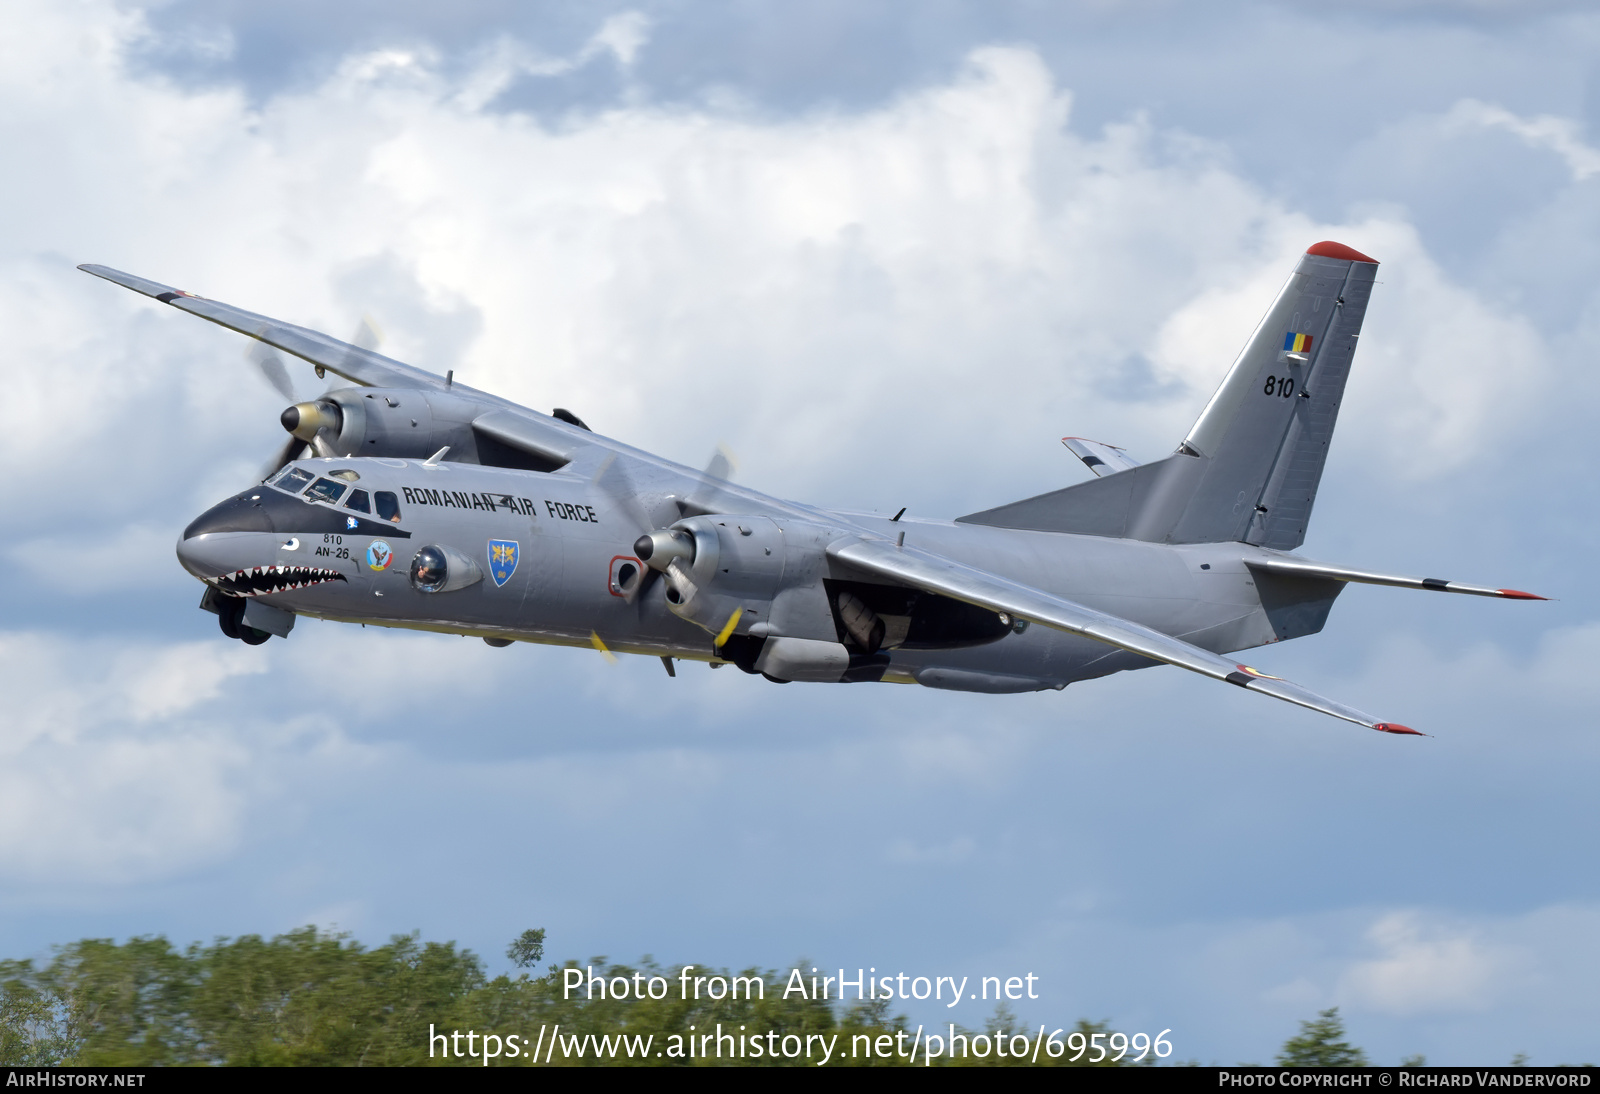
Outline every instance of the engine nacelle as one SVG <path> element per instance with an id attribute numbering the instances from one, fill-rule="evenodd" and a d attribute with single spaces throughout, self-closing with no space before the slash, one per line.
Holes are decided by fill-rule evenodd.
<path id="1" fill-rule="evenodd" d="M 446 447 L 448 461 L 549 472 L 558 468 L 566 461 L 509 445 L 472 425 L 484 413 L 481 404 L 438 391 L 414 389 L 345 388 L 331 391 L 316 400 L 296 404 L 283 412 L 280 421 L 289 433 L 334 455 L 425 459 Z"/>
<path id="2" fill-rule="evenodd" d="M 784 532 L 771 517 L 717 515 L 686 518 L 663 532 L 640 539 L 652 539 L 650 565 L 666 574 L 668 608 L 680 617 L 700 625 L 714 635 L 748 634 L 751 627 L 767 621 L 783 580 L 787 555 Z"/>
<path id="3" fill-rule="evenodd" d="M 914 588 L 838 577 L 826 560 L 826 545 L 845 532 L 809 521 L 729 514 L 693 517 L 641 538 L 634 546 L 650 567 L 664 572 L 668 609 L 715 635 L 724 656 L 749 669 L 782 679 L 838 679 L 838 657 L 845 656 L 844 679 L 887 661 L 886 651 L 897 649 L 947 649 L 987 644 L 1026 627 L 1008 616 Z M 777 638 L 801 640 L 769 654 L 778 671 L 757 667 Z"/>

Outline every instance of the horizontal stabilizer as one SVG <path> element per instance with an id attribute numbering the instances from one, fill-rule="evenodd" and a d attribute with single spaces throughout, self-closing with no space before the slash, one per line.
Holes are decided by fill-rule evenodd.
<path id="1" fill-rule="evenodd" d="M 1061 442 L 1079 458 L 1098 478 L 1141 465 L 1139 461 L 1132 458 L 1121 448 L 1096 441 L 1075 437 L 1064 437 Z"/>
<path id="2" fill-rule="evenodd" d="M 1449 592 L 1520 600 L 1545 600 L 1549 598 L 1518 590 L 1480 586 L 1436 578 L 1420 578 L 1385 574 L 1329 565 L 1296 558 L 1245 558 L 1246 564 L 1253 569 L 1279 575 Z"/>
<path id="3" fill-rule="evenodd" d="M 1090 639 L 1248 689 L 1383 732 L 1422 735 L 1407 727 L 1374 719 L 1360 711 L 1325 698 L 1285 680 L 1261 672 L 1144 625 L 1103 612 L 932 553 L 866 537 L 846 537 L 825 549 L 831 559 L 874 575 Z"/>

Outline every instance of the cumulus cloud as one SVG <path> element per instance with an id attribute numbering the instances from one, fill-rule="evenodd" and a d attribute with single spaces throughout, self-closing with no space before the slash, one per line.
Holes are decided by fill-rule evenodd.
<path id="1" fill-rule="evenodd" d="M 514 37 L 502 36 L 479 59 L 453 96 L 456 106 L 475 112 L 491 104 L 521 77 L 544 78 L 567 75 L 607 55 L 624 68 L 632 65 L 639 50 L 647 40 L 650 20 L 643 12 L 627 11 L 608 16 L 591 38 L 572 57 L 550 57 L 531 49 Z M 402 55 L 405 60 L 396 59 L 401 65 L 410 65 L 411 55 Z"/>
<path id="2" fill-rule="evenodd" d="M 55 534 L 29 539 L 10 547 L 11 565 L 41 581 L 58 583 L 71 595 L 94 595 L 127 589 L 136 581 L 143 585 L 167 585 L 184 588 L 187 595 L 189 583 L 171 567 L 175 539 L 169 530 L 141 521 L 116 530 L 105 539 L 95 534 Z"/>
<path id="3" fill-rule="evenodd" d="M 1401 911 L 1384 915 L 1366 931 L 1366 939 L 1380 954 L 1358 961 L 1344 975 L 1335 994 L 1384 1013 L 1409 1014 L 1424 1011 L 1485 1010 L 1493 1001 L 1493 987 L 1504 971 L 1522 962 L 1506 950 L 1487 944 L 1474 930 L 1429 923 L 1417 911 Z"/>
<path id="4" fill-rule="evenodd" d="M 120 650 L 111 645 L 14 632 L 0 635 L 0 686 L 8 700 L 0 731 L 0 871 L 13 875 L 106 882 L 146 880 L 210 859 L 233 846 L 244 802 L 235 785 L 251 759 L 251 751 L 220 718 L 195 716 L 197 709 L 218 696 L 230 678 L 267 671 L 267 662 L 212 643 Z"/>
<path id="5" fill-rule="evenodd" d="M 1531 146 L 1552 152 L 1565 162 L 1575 181 L 1583 181 L 1600 174 L 1600 150 L 1584 142 L 1581 136 L 1581 126 L 1573 119 L 1550 115 L 1521 116 L 1503 107 L 1471 99 L 1465 99 L 1455 104 L 1441 121 L 1444 130 L 1458 132 L 1474 128 L 1500 129 L 1512 133 Z"/>
<path id="6" fill-rule="evenodd" d="M 15 7 L 0 47 L 0 136 L 22 166 L 0 182 L 13 217 L 0 253 L 9 424 L 0 438 L 13 570 L 43 589 L 66 569 L 113 611 L 118 585 L 93 575 L 176 568 L 170 541 L 191 516 L 241 484 L 280 441 L 277 397 L 247 371 L 241 339 L 71 270 L 97 260 L 341 336 L 371 312 L 393 355 L 543 408 L 570 405 L 600 430 L 696 465 L 723 439 L 743 456 L 745 481 L 785 495 L 950 515 L 1081 476 L 1055 439 L 1079 431 L 1158 457 L 1182 435 L 1307 243 L 1338 238 L 1385 261 L 1342 422 L 1347 462 L 1402 500 L 1529 437 L 1550 351 L 1515 302 L 1462 284 L 1400 210 L 1370 206 L 1330 220 L 1264 191 L 1221 149 L 1136 115 L 1090 130 L 1075 118 L 1072 90 L 1030 48 L 981 48 L 955 73 L 862 110 L 771 116 L 729 94 L 669 107 L 624 94 L 607 107 L 544 121 L 507 107 L 507 88 L 600 65 L 625 72 L 649 49 L 644 19 L 622 14 L 560 57 L 502 38 L 461 66 L 415 44 L 355 52 L 323 79 L 253 100 L 234 87 L 180 87 L 127 62 L 147 34 L 137 10 L 84 1 Z M 834 923 L 837 948 L 931 944 L 901 927 L 934 907 L 973 926 L 969 954 L 1014 938 L 1016 967 L 1054 960 L 1053 984 L 1085 985 L 1056 1015 L 1143 1013 L 1174 978 L 1191 993 L 1148 1027 L 1233 1023 L 1260 1008 L 1284 1028 L 1342 995 L 1364 1015 L 1493 1017 L 1541 977 L 1556 998 L 1581 999 L 1535 931 L 1583 943 L 1587 904 L 1504 918 L 1436 915 L 1378 896 L 1336 924 L 1257 908 L 1303 890 L 1322 908 L 1351 900 L 1294 841 L 1338 843 L 1382 810 L 1351 816 L 1349 798 L 1399 768 L 1417 776 L 1393 798 L 1446 804 L 1501 786 L 1514 752 L 1482 727 L 1477 761 L 1440 778 L 1443 751 L 1402 753 L 1302 716 L 1173 671 L 1142 673 L 1045 696 L 961 697 L 910 688 L 772 688 L 731 671 L 687 670 L 671 683 L 650 663 L 306 622 L 264 648 L 32 634 L 0 634 L 0 681 L 15 700 L 0 730 L 0 874 L 108 886 L 187 875 L 236 857 L 267 886 L 322 871 L 335 878 L 260 903 L 379 930 L 409 930 L 439 892 L 486 892 L 471 930 L 500 907 L 556 909 L 574 945 L 661 947 L 635 917 L 641 891 L 694 911 L 664 920 L 676 958 L 737 932 L 760 962 Z M 1479 728 L 1508 709 L 1587 732 L 1594 626 L 1570 621 L 1531 659 L 1488 645 L 1454 655 L 1395 638 L 1341 684 L 1325 664 L 1296 678 L 1362 705 L 1373 691 L 1414 698 L 1426 679 L 1459 721 Z M 273 823 L 319 825 L 341 846 L 287 838 L 280 870 L 239 849 Z M 1493 121 L 1501 130 L 1582 161 L 1574 129 Z M 1413 855 L 1366 831 L 1389 880 L 1348 882 L 1381 893 Z M 1119 919 L 1024 938 L 1040 910 Z M 239 928 L 214 902 L 202 932 Z M 1513 793 L 1548 801 L 1548 779 Z M 1096 953 L 1103 973 L 1074 980 Z"/>
<path id="7" fill-rule="evenodd" d="M 1283 206 L 1229 168 L 1221 151 L 1136 118 L 1088 135 L 1072 127 L 1071 95 L 1027 48 L 981 48 L 955 78 L 861 113 L 765 118 L 734 104 L 665 108 L 638 102 L 550 123 L 486 106 L 507 79 L 611 56 L 624 65 L 643 47 L 648 23 L 635 12 L 613 16 L 573 58 L 545 61 L 509 39 L 460 73 L 423 49 L 385 49 L 349 56 L 324 82 L 252 104 L 238 91 L 182 88 L 132 71 L 122 57 L 142 32 L 134 14 L 113 19 L 87 0 L 78 9 L 29 9 L 35 47 L 0 80 L 10 147 L 42 147 L 63 130 L 78 134 L 68 153 L 35 156 L 7 199 L 37 213 L 16 231 L 3 261 L 31 296 L 0 303 L 18 361 L 19 427 L 0 440 L 7 458 L 81 466 L 129 448 L 192 480 L 248 475 L 274 442 L 272 398 L 240 365 L 238 339 L 69 273 L 71 261 L 102 261 L 341 335 L 367 310 L 389 331 L 386 352 L 538 406 L 573 405 L 597 428 L 697 465 L 719 439 L 739 450 L 753 486 L 858 504 L 914 503 L 949 514 L 1075 475 L 1053 441 L 1067 430 L 1105 436 L 1150 458 L 1171 449 L 1225 370 L 1302 247 L 1330 235 L 1385 259 L 1345 422 L 1368 459 L 1426 478 L 1478 457 L 1469 439 L 1490 419 L 1514 431 L 1518 407 L 1541 388 L 1543 343 L 1516 313 L 1451 281 L 1398 216 L 1325 224 Z M 56 411 L 61 378 L 103 394 L 65 419 Z M 152 487 L 123 472 L 130 494 L 149 500 Z"/>

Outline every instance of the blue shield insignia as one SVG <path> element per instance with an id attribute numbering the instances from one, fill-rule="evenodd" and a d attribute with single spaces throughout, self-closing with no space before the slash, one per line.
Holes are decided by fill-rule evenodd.
<path id="1" fill-rule="evenodd" d="M 492 539 L 488 543 L 488 552 L 491 576 L 497 586 L 503 586 L 512 576 L 518 563 L 519 544 L 515 541 Z"/>

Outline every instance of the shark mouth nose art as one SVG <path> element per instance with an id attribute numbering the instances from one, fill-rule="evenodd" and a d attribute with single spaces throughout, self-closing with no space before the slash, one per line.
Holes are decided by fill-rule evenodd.
<path id="1" fill-rule="evenodd" d="M 333 569 L 288 565 L 275 565 L 238 570 L 234 573 L 217 577 L 212 581 L 221 591 L 236 596 L 249 597 L 265 595 L 300 589 L 332 581 L 347 581 L 345 575 Z"/>

